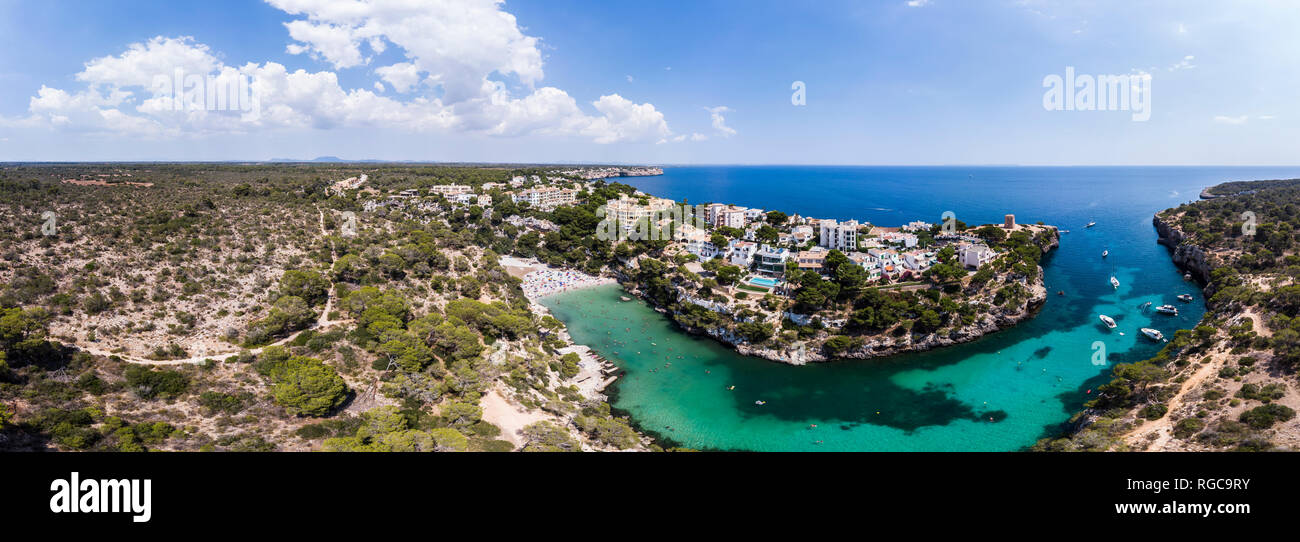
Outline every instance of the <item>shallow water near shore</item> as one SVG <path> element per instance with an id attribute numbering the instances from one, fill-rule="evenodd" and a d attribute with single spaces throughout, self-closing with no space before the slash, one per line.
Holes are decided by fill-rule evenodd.
<path id="1" fill-rule="evenodd" d="M 1195 199 L 1202 188 L 1229 180 L 1300 177 L 1300 168 L 1172 167 L 1054 168 L 954 167 L 717 167 L 666 168 L 664 177 L 622 179 L 651 194 L 697 203 L 720 201 L 817 217 L 867 220 L 886 226 L 919 219 L 934 222 L 949 209 L 968 224 L 999 223 L 1005 213 L 1015 213 L 1019 222 L 1044 222 L 1071 231 L 1043 262 L 1049 297 L 1036 318 L 973 342 L 931 351 L 867 360 L 844 360 L 797 367 L 740 355 L 711 339 L 687 335 L 639 300 L 623 302 L 620 286 L 602 286 L 550 296 L 540 301 L 568 326 L 575 343 L 586 344 L 627 371 L 612 388 L 614 406 L 630 414 L 639 427 L 691 448 L 751 450 L 878 450 L 993 451 L 1022 449 L 1053 433 L 1105 382 L 1113 364 L 1150 358 L 1160 347 L 1137 332 L 1140 327 L 1158 328 L 1167 335 L 1195 326 L 1205 309 L 1198 286 L 1182 279 L 1150 223 L 1155 212 Z M 1138 308 L 1146 302 L 1179 306 L 1178 317 Z M 1119 327 L 1109 332 L 1099 322 L 1098 313 L 1114 317 Z M 1094 347 L 1104 343 L 1108 362 L 1094 365 Z M 1196 297 L 1193 303 L 1180 303 L 1174 297 L 1187 292 Z M 1122 283 L 1116 290 L 1107 281 L 1113 273 Z"/>

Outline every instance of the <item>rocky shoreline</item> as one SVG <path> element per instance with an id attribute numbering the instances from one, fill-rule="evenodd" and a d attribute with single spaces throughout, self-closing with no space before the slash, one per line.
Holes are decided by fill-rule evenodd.
<path id="1" fill-rule="evenodd" d="M 1210 281 L 1210 276 L 1214 267 L 1210 259 L 1210 255 L 1200 246 L 1186 242 L 1187 236 L 1176 226 L 1164 220 L 1158 213 L 1153 218 L 1153 222 L 1158 234 L 1158 243 L 1164 245 L 1170 249 L 1172 259 L 1176 266 L 1188 273 L 1202 285 L 1207 288 L 1206 297 L 1210 296 L 1213 292 L 1208 290 Z"/>

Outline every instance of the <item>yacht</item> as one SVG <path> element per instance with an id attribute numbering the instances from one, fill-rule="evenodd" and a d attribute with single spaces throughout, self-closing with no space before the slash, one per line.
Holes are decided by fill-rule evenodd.
<path id="1" fill-rule="evenodd" d="M 1141 331 L 1144 335 L 1151 339 L 1156 341 L 1160 341 L 1164 340 L 1163 334 L 1158 330 L 1150 328 L 1142 328 Z"/>
<path id="2" fill-rule="evenodd" d="M 1187 302 L 1189 303 L 1193 301 L 1193 296 L 1189 294 L 1183 294 L 1178 296 L 1179 301 Z"/>
<path id="3" fill-rule="evenodd" d="M 1118 289 L 1120 285 L 1120 284 L 1119 280 L 1115 277 L 1113 275 L 1110 279 L 1110 282 L 1113 287 L 1113 288 Z"/>
<path id="4" fill-rule="evenodd" d="M 1156 311 L 1163 314 L 1176 315 L 1178 314 L 1178 309 L 1172 305 L 1165 304 L 1156 308 Z"/>
<path id="5" fill-rule="evenodd" d="M 1110 317 L 1104 314 L 1099 316 L 1099 319 L 1110 329 L 1115 329 L 1117 326 L 1116 322 Z"/>
<path id="6" fill-rule="evenodd" d="M 1096 224 L 1096 222 L 1095 221 L 1091 221 L 1087 224 L 1086 224 L 1085 228 L 1090 228 L 1095 226 Z"/>

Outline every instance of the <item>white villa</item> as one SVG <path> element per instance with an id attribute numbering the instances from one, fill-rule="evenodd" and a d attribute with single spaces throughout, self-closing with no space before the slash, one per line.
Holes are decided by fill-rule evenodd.
<path id="1" fill-rule="evenodd" d="M 689 225 L 683 225 L 676 232 L 675 237 L 679 240 L 684 242 L 685 249 L 688 253 L 696 255 L 701 260 L 709 260 L 719 256 L 719 252 L 718 247 L 713 244 L 709 233 Z"/>
<path id="2" fill-rule="evenodd" d="M 958 248 L 957 255 L 960 262 L 963 266 L 970 268 L 977 268 L 989 262 L 998 255 L 987 246 L 982 244 L 964 244 Z"/>
<path id="3" fill-rule="evenodd" d="M 758 248 L 756 243 L 749 241 L 732 240 L 727 247 L 727 258 L 729 263 L 740 267 L 747 270 L 752 267 Z"/>
<path id="4" fill-rule="evenodd" d="M 809 225 L 800 225 L 794 227 L 791 232 L 795 243 L 796 244 L 802 245 L 812 239 L 814 235 L 813 227 Z"/>
<path id="5" fill-rule="evenodd" d="M 785 265 L 791 258 L 791 254 L 789 250 L 784 248 L 778 248 L 763 244 L 755 254 L 754 256 L 756 268 L 759 273 L 778 277 L 784 275 Z"/>
<path id="6" fill-rule="evenodd" d="M 901 245 L 906 248 L 911 248 L 916 247 L 919 241 L 918 237 L 914 234 L 897 232 L 885 232 L 879 237 L 884 241 L 888 243 Z"/>

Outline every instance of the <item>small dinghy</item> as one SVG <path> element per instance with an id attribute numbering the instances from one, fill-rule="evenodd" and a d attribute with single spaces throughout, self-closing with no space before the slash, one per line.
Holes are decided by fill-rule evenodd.
<path id="1" fill-rule="evenodd" d="M 1111 284 L 1113 288 L 1118 289 L 1120 286 L 1120 282 L 1116 277 L 1112 276 L 1110 279 L 1110 284 Z"/>
<path id="2" fill-rule="evenodd" d="M 1102 257 L 1103 259 L 1108 257 L 1109 253 L 1109 251 L 1108 250 L 1104 250 L 1102 254 Z"/>
<path id="3" fill-rule="evenodd" d="M 1115 329 L 1117 326 L 1116 322 L 1110 317 L 1104 314 L 1099 316 L 1099 319 L 1105 324 L 1107 328 L 1111 329 Z"/>
<path id="4" fill-rule="evenodd" d="M 757 400 L 756 402 L 755 400 L 755 404 L 761 406 L 766 404 L 766 402 L 761 400 Z"/>

